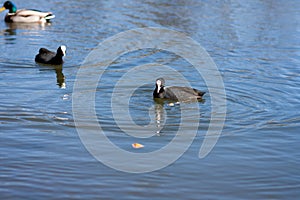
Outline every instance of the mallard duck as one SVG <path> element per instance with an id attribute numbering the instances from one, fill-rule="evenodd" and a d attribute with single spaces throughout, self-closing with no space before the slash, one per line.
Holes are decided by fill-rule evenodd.
<path id="1" fill-rule="evenodd" d="M 6 1 L 3 5 L 3 6 L 4 7 L 0 8 L 0 12 L 4 11 L 4 10 L 8 9 L 9 11 L 6 15 L 4 20 L 9 23 L 13 22 L 28 23 L 38 22 L 42 23 L 49 22 L 49 20 L 54 18 L 55 16 L 50 12 L 43 12 L 36 10 L 23 9 L 17 10 L 15 4 L 10 1 Z"/>
<path id="2" fill-rule="evenodd" d="M 36 55 L 35 60 L 36 62 L 44 64 L 57 65 L 62 65 L 63 63 L 63 56 L 65 56 L 66 52 L 66 46 L 62 45 L 57 49 L 57 51 L 56 53 L 49 50 L 45 48 L 41 48 L 39 49 L 39 53 Z"/>
<path id="3" fill-rule="evenodd" d="M 156 86 L 154 91 L 153 92 L 153 97 L 156 98 L 167 99 L 177 101 L 182 101 L 197 100 L 201 100 L 203 95 L 206 93 L 196 89 L 188 87 L 175 86 L 165 87 L 165 80 L 162 78 L 158 78 L 156 81 Z"/>

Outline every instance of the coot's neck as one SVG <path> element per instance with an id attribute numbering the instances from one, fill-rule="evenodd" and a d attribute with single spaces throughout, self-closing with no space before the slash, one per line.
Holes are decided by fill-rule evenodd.
<path id="1" fill-rule="evenodd" d="M 57 65 L 59 65 L 63 63 L 63 56 L 64 56 L 62 52 L 61 51 L 57 51 L 56 55 L 51 59 L 51 63 Z"/>
<path id="2" fill-rule="evenodd" d="M 55 57 L 62 58 L 64 55 L 62 51 L 60 50 L 58 50 Z"/>
<path id="3" fill-rule="evenodd" d="M 54 63 L 54 64 L 58 64 L 58 65 L 63 63 L 63 55 L 56 54 L 56 56 L 52 58 L 52 59 Z"/>
<path id="4" fill-rule="evenodd" d="M 153 97 L 156 98 L 160 98 L 160 93 L 161 95 L 164 91 L 164 86 L 162 86 L 161 85 L 160 90 L 157 84 L 153 93 Z M 158 90 L 159 89 L 159 92 Z"/>

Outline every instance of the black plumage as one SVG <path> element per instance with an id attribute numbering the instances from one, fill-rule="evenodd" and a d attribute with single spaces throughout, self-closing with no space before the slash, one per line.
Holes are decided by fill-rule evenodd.
<path id="1" fill-rule="evenodd" d="M 201 100 L 203 95 L 206 93 L 196 89 L 188 87 L 175 86 L 165 87 L 165 80 L 162 78 L 160 78 L 156 80 L 156 86 L 154 91 L 153 92 L 153 97 L 156 98 L 167 99 L 177 101 L 184 101 L 197 100 Z"/>
<path id="2" fill-rule="evenodd" d="M 44 64 L 59 65 L 63 64 L 63 56 L 65 56 L 66 52 L 66 46 L 63 45 L 58 48 L 56 53 L 49 50 L 45 48 L 40 48 L 39 52 L 40 53 L 36 55 L 35 60 L 36 62 Z"/>

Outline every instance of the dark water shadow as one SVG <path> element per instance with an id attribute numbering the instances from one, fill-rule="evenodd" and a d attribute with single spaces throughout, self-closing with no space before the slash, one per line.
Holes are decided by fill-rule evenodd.
<path id="1" fill-rule="evenodd" d="M 37 64 L 40 68 L 41 71 L 52 70 L 54 70 L 56 74 L 56 81 L 58 86 L 63 89 L 66 88 L 65 77 L 63 73 L 63 65 L 44 65 L 46 64 L 37 63 Z"/>

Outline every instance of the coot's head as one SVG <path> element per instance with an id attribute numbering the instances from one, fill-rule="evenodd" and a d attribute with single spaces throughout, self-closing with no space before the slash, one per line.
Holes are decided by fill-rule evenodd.
<path id="1" fill-rule="evenodd" d="M 15 4 L 10 1 L 6 1 L 3 5 L 4 6 L 0 8 L 0 12 L 1 12 L 7 9 L 9 10 L 9 13 L 16 13 L 17 9 L 15 5 Z"/>
<path id="2" fill-rule="evenodd" d="M 57 50 L 57 54 L 63 56 L 67 55 L 66 54 L 66 46 L 65 45 L 61 45 Z"/>
<path id="3" fill-rule="evenodd" d="M 165 80 L 162 78 L 158 78 L 156 81 L 156 92 L 159 93 L 161 92 L 161 89 L 163 89 L 165 85 Z"/>

